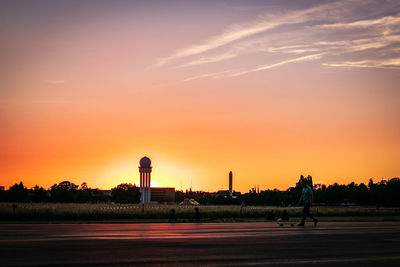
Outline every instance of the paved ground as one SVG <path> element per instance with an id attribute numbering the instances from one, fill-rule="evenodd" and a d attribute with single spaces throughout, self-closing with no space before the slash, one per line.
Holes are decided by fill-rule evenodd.
<path id="1" fill-rule="evenodd" d="M 236 223 L 176 224 L 160 223 L 138 224 L 87 224 L 31 225 L 27 224 L 13 225 L 0 224 L 0 266 L 45 265 L 117 266 L 144 265 L 241 265 L 267 265 L 272 264 L 293 265 L 326 265 L 330 266 L 343 265 L 400 265 L 400 224 L 396 222 L 372 222 L 370 223 L 321 223 L 316 229 L 310 225 L 304 228 L 280 227 L 274 223 Z"/>

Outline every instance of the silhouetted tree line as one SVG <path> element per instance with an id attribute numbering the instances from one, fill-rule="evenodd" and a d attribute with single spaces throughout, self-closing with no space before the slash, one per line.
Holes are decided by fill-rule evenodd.
<path id="1" fill-rule="evenodd" d="M 368 185 L 363 183 L 357 184 L 353 182 L 347 185 L 340 185 L 336 183 L 328 186 L 319 184 L 313 184 L 312 177 L 308 175 L 305 179 L 309 185 L 313 188 L 314 203 L 321 205 L 367 205 L 390 206 L 400 206 L 400 178 L 393 178 L 389 180 L 385 180 L 375 183 L 370 179 Z M 206 192 L 176 191 L 175 199 L 178 203 L 187 198 L 192 198 L 201 204 L 226 205 L 235 205 L 243 203 L 247 205 L 273 205 L 280 206 L 297 205 L 300 196 L 302 191 L 301 185 L 297 182 L 296 186 L 288 188 L 286 191 L 276 190 L 264 190 L 257 193 L 256 190 L 249 190 L 251 192 L 239 195 L 235 199 L 229 196 L 217 195 Z"/>
<path id="2" fill-rule="evenodd" d="M 119 185 L 111 190 L 111 196 L 112 200 L 118 203 L 139 203 L 140 201 L 140 188 L 135 185 L 124 183 Z"/>
<path id="3" fill-rule="evenodd" d="M 126 184 L 121 184 L 111 190 L 111 197 L 109 194 L 105 194 L 102 190 L 89 188 L 85 182 L 80 186 L 79 186 L 69 181 L 64 181 L 58 184 L 55 184 L 47 190 L 42 187 L 36 186 L 30 189 L 26 188 L 21 182 L 10 187 L 9 190 L 0 191 L 0 202 L 46 202 L 69 203 L 93 203 L 106 202 L 129 203 L 138 203 L 140 200 L 140 194 L 139 189 L 136 185 Z"/>
<path id="4" fill-rule="evenodd" d="M 42 187 L 36 186 L 29 189 L 24 186 L 22 182 L 15 184 L 8 189 L 10 190 L 0 191 L 0 202 L 40 202 L 85 203 L 111 202 L 122 203 L 140 203 L 140 192 L 138 186 L 130 184 L 121 184 L 111 190 L 111 194 L 105 194 L 103 190 L 89 188 L 85 182 L 80 186 L 68 181 L 64 181 L 58 184 L 55 184 L 46 190 Z M 353 182 L 346 185 L 342 185 L 335 183 L 329 186 L 312 183 L 312 177 L 308 176 L 306 179 L 313 188 L 314 198 L 314 203 L 322 205 L 338 205 L 343 203 L 361 205 L 400 206 L 400 178 L 394 178 L 374 183 L 371 178 L 367 185 L 363 183 L 357 184 Z M 232 197 L 227 194 L 219 194 L 200 191 L 175 191 L 175 201 L 178 203 L 182 202 L 185 198 L 194 199 L 201 204 L 208 205 L 239 205 L 243 203 L 247 205 L 270 205 L 285 206 L 297 204 L 298 199 L 301 194 L 301 187 L 297 182 L 296 186 L 288 188 L 286 191 L 275 190 L 265 190 L 258 193 L 253 190 L 245 194 L 238 193 Z"/>
<path id="5" fill-rule="evenodd" d="M 358 205 L 398 206 L 400 206 L 400 178 L 393 178 L 389 180 L 383 180 L 375 184 L 371 178 L 367 186 L 363 183 L 357 184 L 353 182 L 346 185 L 335 183 L 329 186 L 318 184 L 313 184 L 313 202 L 320 205 L 349 205 L 353 204 Z M 243 202 L 249 205 L 280 205 L 284 206 L 297 204 L 302 190 L 301 186 L 297 183 L 295 187 L 291 187 L 285 191 L 273 190 L 268 190 L 262 191 L 258 194 L 252 193 L 243 194 Z M 312 177 L 310 181 L 312 186 Z"/>

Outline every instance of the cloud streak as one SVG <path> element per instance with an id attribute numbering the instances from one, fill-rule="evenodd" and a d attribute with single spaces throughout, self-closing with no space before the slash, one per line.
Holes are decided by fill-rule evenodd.
<path id="1" fill-rule="evenodd" d="M 338 67 L 359 68 L 372 68 L 387 69 L 391 69 L 400 70 L 400 58 L 391 58 L 393 59 L 379 60 L 373 60 L 353 61 L 349 61 L 333 63 L 322 63 L 323 66 L 334 67 Z"/>
<path id="2" fill-rule="evenodd" d="M 56 85 L 60 84 L 64 84 L 65 82 L 65 80 L 45 80 L 46 83 Z"/>
<path id="3" fill-rule="evenodd" d="M 203 73 L 194 74 L 183 80 L 185 82 L 206 78 L 226 78 L 240 76 L 298 62 L 315 61 L 319 64 L 326 67 L 357 67 L 391 69 L 399 69 L 398 59 L 400 55 L 400 2 L 387 1 L 381 2 L 352 0 L 354 1 L 338 1 L 312 7 L 307 9 L 291 11 L 279 14 L 264 14 L 247 23 L 237 24 L 229 27 L 219 35 L 210 38 L 203 43 L 180 49 L 166 57 L 160 58 L 156 65 L 160 67 L 175 62 L 181 62 L 176 68 L 185 68 L 190 67 L 191 71 L 199 70 Z M 227 60 L 235 65 L 240 65 L 244 62 L 251 62 L 255 64 L 245 69 L 227 69 Z M 213 64 L 213 69 L 220 70 L 212 73 L 204 73 L 204 67 L 200 69 L 200 65 Z M 290 59 L 286 59 L 288 54 L 297 55 L 303 55 Z M 270 62 L 271 58 L 278 59 L 277 63 Z M 262 64 L 263 60 L 269 63 Z"/>
<path id="4" fill-rule="evenodd" d="M 322 57 L 323 53 L 318 53 L 320 54 L 314 54 L 300 57 L 283 61 L 277 63 L 265 65 L 262 65 L 252 69 L 244 71 L 238 72 L 230 76 L 230 77 L 234 77 L 244 75 L 249 73 L 261 71 L 274 68 L 280 66 L 285 65 L 290 63 L 306 61 L 310 61 L 319 59 Z"/>
<path id="5" fill-rule="evenodd" d="M 363 27 L 362 28 L 373 26 L 392 25 L 400 23 L 400 17 L 396 16 L 397 17 L 391 16 L 387 16 L 377 19 L 361 20 L 353 22 L 345 23 L 338 23 L 330 24 L 318 25 L 315 27 L 320 28 L 338 28 L 342 29 L 355 28 Z"/>
<path id="6" fill-rule="evenodd" d="M 201 44 L 191 46 L 184 49 L 177 50 L 176 52 L 169 56 L 160 58 L 156 64 L 159 67 L 164 65 L 173 60 L 200 54 L 226 45 L 239 40 L 261 33 L 268 31 L 283 25 L 300 23 L 305 22 L 311 19 L 313 15 L 343 6 L 343 2 L 334 2 L 310 8 L 309 9 L 293 11 L 283 15 L 282 14 L 271 16 L 268 14 L 264 14 L 260 19 L 247 23 L 235 25 L 231 26 L 221 34 L 213 37 Z M 354 0 L 349 2 L 355 2 Z"/>
<path id="7" fill-rule="evenodd" d="M 234 58 L 238 56 L 238 53 L 235 51 L 228 51 L 228 52 L 211 56 L 206 57 L 202 57 L 198 59 L 183 64 L 177 67 L 178 68 L 193 66 L 200 65 L 208 63 L 212 63 L 221 61 Z"/>
<path id="8" fill-rule="evenodd" d="M 251 73 L 265 70 L 270 69 L 291 63 L 305 61 L 310 61 L 319 59 L 322 57 L 323 53 L 318 53 L 320 54 L 314 54 L 300 57 L 287 60 L 272 64 L 263 65 L 247 70 L 230 70 L 221 72 L 211 73 L 196 76 L 185 79 L 181 82 L 185 82 L 203 78 L 209 78 L 207 77 L 216 78 L 220 78 L 235 77 L 240 76 Z"/>
<path id="9" fill-rule="evenodd" d="M 231 74 L 235 72 L 234 70 L 225 70 L 227 71 L 216 72 L 203 74 L 190 77 L 183 80 L 180 82 L 186 82 L 195 80 L 205 78 L 210 78 L 208 77 L 215 78 L 220 78 L 229 77 L 229 75 L 233 75 Z"/>
<path id="10" fill-rule="evenodd" d="M 261 22 L 248 26 L 250 27 L 240 26 L 236 26 L 232 28 L 238 28 L 238 29 L 226 31 L 226 32 L 218 36 L 216 36 L 207 41 L 203 44 L 193 46 L 185 49 L 179 50 L 170 56 L 163 58 L 159 59 L 156 66 L 162 66 L 172 60 L 190 56 L 195 55 L 209 51 L 246 37 L 277 27 L 281 23 L 277 22 Z"/>

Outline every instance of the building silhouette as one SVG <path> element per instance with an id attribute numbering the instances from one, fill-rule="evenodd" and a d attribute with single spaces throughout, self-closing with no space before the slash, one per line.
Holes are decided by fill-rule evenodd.
<path id="1" fill-rule="evenodd" d="M 151 187 L 151 201 L 154 202 L 163 203 L 167 203 L 174 202 L 175 200 L 175 188 L 167 187 Z"/>
<path id="2" fill-rule="evenodd" d="M 147 204 L 152 202 L 167 203 L 175 201 L 175 188 L 171 187 L 151 187 L 151 173 L 152 169 L 151 164 L 151 160 L 145 156 L 140 161 L 139 171 L 140 175 L 140 190 L 141 196 L 140 200 L 142 204 Z"/>
<path id="3" fill-rule="evenodd" d="M 233 192 L 233 175 L 231 170 L 229 173 L 229 196 L 232 196 Z"/>
<path id="4" fill-rule="evenodd" d="M 146 204 L 151 202 L 151 189 L 150 191 L 151 183 L 151 173 L 152 169 L 151 164 L 151 160 L 147 157 L 143 157 L 140 161 L 139 171 L 140 175 L 140 187 L 141 199 L 140 199 L 142 204 Z"/>

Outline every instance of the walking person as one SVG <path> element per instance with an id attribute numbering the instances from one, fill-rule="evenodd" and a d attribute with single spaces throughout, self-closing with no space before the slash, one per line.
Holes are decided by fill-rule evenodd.
<path id="1" fill-rule="evenodd" d="M 176 212 L 175 214 L 175 209 L 171 209 L 170 211 L 169 222 L 172 223 L 176 223 L 177 221 Z"/>
<path id="2" fill-rule="evenodd" d="M 192 221 L 199 222 L 201 221 L 201 216 L 199 210 L 200 209 L 196 207 L 195 210 L 195 212 L 192 218 Z"/>
<path id="3" fill-rule="evenodd" d="M 307 182 L 303 176 L 302 174 L 300 178 L 300 183 L 302 187 L 302 193 L 299 201 L 299 205 L 302 201 L 303 205 L 302 219 L 301 222 L 297 225 L 302 227 L 305 225 L 305 221 L 307 216 L 311 218 L 314 222 L 314 226 L 317 226 L 318 220 L 315 218 L 313 216 L 310 212 L 311 205 L 313 200 L 313 194 L 312 189 L 307 183 Z"/>

